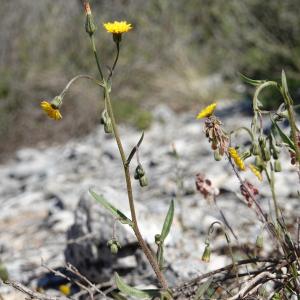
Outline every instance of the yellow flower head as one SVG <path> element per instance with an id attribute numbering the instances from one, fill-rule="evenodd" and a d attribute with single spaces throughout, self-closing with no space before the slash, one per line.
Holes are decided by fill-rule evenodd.
<path id="1" fill-rule="evenodd" d="M 42 101 L 41 104 L 41 108 L 47 113 L 49 117 L 55 120 L 59 120 L 62 119 L 62 116 L 59 110 L 60 109 L 56 107 L 52 104 L 46 101 Z"/>
<path id="2" fill-rule="evenodd" d="M 198 115 L 197 114 L 197 119 L 200 119 L 211 116 L 213 113 L 215 109 L 217 104 L 215 103 L 213 103 L 211 104 L 200 111 Z"/>
<path id="3" fill-rule="evenodd" d="M 236 149 L 232 147 L 229 147 L 228 150 L 228 152 L 234 161 L 235 163 L 241 171 L 244 171 L 246 169 L 245 166 L 244 162 L 239 155 Z"/>
<path id="4" fill-rule="evenodd" d="M 114 34 L 122 34 L 127 32 L 131 30 L 133 26 L 125 21 L 114 21 L 113 23 L 111 22 L 105 23 L 103 24 L 107 32 Z"/>
<path id="5" fill-rule="evenodd" d="M 259 180 L 260 181 L 262 181 L 262 175 L 258 168 L 252 164 L 249 164 L 249 167 L 252 172 Z"/>

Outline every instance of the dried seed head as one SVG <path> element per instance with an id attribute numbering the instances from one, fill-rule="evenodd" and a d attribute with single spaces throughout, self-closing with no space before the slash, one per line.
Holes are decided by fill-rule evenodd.
<path id="1" fill-rule="evenodd" d="M 219 191 L 216 187 L 213 186 L 211 181 L 210 180 L 206 178 L 204 174 L 198 173 L 196 176 L 196 180 L 195 182 L 197 190 L 203 195 L 205 199 L 212 200 L 218 195 Z"/>
<path id="2" fill-rule="evenodd" d="M 245 199 L 249 207 L 251 207 L 255 198 L 259 193 L 258 189 L 247 180 L 244 180 L 243 184 L 240 185 L 240 189 L 241 193 Z"/>
<path id="3" fill-rule="evenodd" d="M 219 153 L 222 157 L 227 148 L 229 139 L 227 135 L 222 128 L 222 124 L 220 120 L 216 117 L 215 116 L 211 116 L 205 120 L 204 131 L 206 136 L 211 144 L 212 151 L 213 150 L 219 150 Z"/>

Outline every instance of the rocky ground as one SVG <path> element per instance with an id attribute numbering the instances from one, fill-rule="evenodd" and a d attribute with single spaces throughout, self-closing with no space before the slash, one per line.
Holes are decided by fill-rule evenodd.
<path id="1" fill-rule="evenodd" d="M 102 208 L 91 199 L 88 190 L 93 189 L 120 208 L 125 214 L 129 215 L 123 173 L 117 148 L 114 140 L 103 133 L 103 128 L 99 127 L 91 134 L 81 140 L 73 140 L 63 145 L 42 149 L 23 149 L 17 152 L 14 159 L 6 164 L 0 166 L 0 199 L 1 203 L 0 222 L 0 259 L 7 269 L 11 279 L 22 282 L 34 290 L 48 271 L 41 264 L 41 259 L 48 267 L 57 268 L 64 266 L 66 258 L 76 266 L 89 278 L 98 282 L 109 281 L 114 270 L 120 271 L 130 284 L 152 284 L 152 274 L 128 228 L 118 225 L 117 235 L 123 247 L 119 256 L 112 257 L 105 243 L 112 237 L 113 219 L 104 212 Z M 155 120 L 150 130 L 145 133 L 145 137 L 139 152 L 140 159 L 147 173 L 149 180 L 149 186 L 143 189 L 139 187 L 138 182 L 134 182 L 134 195 L 137 202 L 137 211 L 142 233 L 150 245 L 154 248 L 154 235 L 160 232 L 171 199 L 175 199 L 175 220 L 166 244 L 166 253 L 167 262 L 170 266 L 167 273 L 168 280 L 174 285 L 210 270 L 221 267 L 230 262 L 225 240 L 222 234 L 217 234 L 212 242 L 213 253 L 210 264 L 201 261 L 206 233 L 210 224 L 216 220 L 221 220 L 219 211 L 213 203 L 209 203 L 195 188 L 195 175 L 200 172 L 205 174 L 220 191 L 217 201 L 234 231 L 238 235 L 240 244 L 246 244 L 251 248 L 261 227 L 254 211 L 246 205 L 239 193 L 239 184 L 226 160 L 215 162 L 209 145 L 203 133 L 203 122 L 195 120 L 195 115 L 191 113 L 177 115 L 165 106 L 159 106 L 153 112 Z M 288 223 L 293 225 L 299 216 L 298 181 L 297 174 L 287 159 L 283 166 L 283 172 L 276 176 L 276 187 L 279 202 Z M 224 103 L 217 112 L 221 115 L 227 130 L 250 124 L 250 117 L 241 114 L 238 106 L 231 107 Z M 265 183 L 261 183 L 247 170 L 243 176 L 259 187 L 260 195 L 259 201 L 266 212 L 270 210 L 270 191 Z M 128 154 L 142 134 L 131 128 L 121 126 L 121 135 Z M 1 284 L 0 291 L 5 300 L 12 296 L 12 289 Z M 178 154 L 177 159 L 173 154 L 174 145 Z M 273 246 L 267 244 L 265 249 L 266 253 Z M 132 163 L 132 172 L 136 164 L 135 158 Z M 179 188 L 181 180 L 184 187 Z"/>

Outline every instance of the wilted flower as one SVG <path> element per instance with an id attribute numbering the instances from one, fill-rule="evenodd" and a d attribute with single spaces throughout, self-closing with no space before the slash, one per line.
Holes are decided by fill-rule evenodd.
<path id="1" fill-rule="evenodd" d="M 228 139 L 229 141 L 227 134 L 223 131 L 222 127 L 222 123 L 219 119 L 214 116 L 211 116 L 205 120 L 205 124 L 204 129 L 205 134 L 211 144 L 212 151 L 218 149 L 221 156 L 223 155 L 228 146 Z"/>
<path id="2" fill-rule="evenodd" d="M 251 207 L 253 203 L 253 198 L 259 194 L 259 192 L 257 188 L 248 181 L 246 180 L 244 180 L 243 184 L 240 185 L 240 189 L 241 193 L 244 197 L 247 202 L 248 206 Z"/>
<path id="3" fill-rule="evenodd" d="M 53 104 L 46 101 L 42 101 L 41 104 L 41 108 L 47 113 L 49 117 L 55 120 L 59 120 L 62 119 L 62 116 L 59 110 L 59 107 L 58 107 Z"/>
<path id="4" fill-rule="evenodd" d="M 205 118 L 206 117 L 210 117 L 213 113 L 215 109 L 217 104 L 215 103 L 213 103 L 211 104 L 200 111 L 197 116 L 197 119 Z"/>
<path id="5" fill-rule="evenodd" d="M 197 190 L 203 195 L 205 199 L 212 200 L 213 200 L 216 195 L 218 195 L 219 191 L 216 187 L 214 187 L 209 179 L 205 178 L 205 175 L 203 174 L 198 173 L 196 176 L 196 182 L 195 180 Z"/>
<path id="6" fill-rule="evenodd" d="M 228 150 L 228 152 L 240 170 L 245 170 L 245 166 L 244 162 L 240 156 L 239 155 L 236 149 L 232 147 L 229 147 Z"/>
<path id="7" fill-rule="evenodd" d="M 258 168 L 252 164 L 249 164 L 249 167 L 253 174 L 261 181 L 262 181 L 262 175 Z"/>

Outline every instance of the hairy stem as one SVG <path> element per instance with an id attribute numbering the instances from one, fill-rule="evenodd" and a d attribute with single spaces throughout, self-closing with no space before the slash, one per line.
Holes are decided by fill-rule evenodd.
<path id="1" fill-rule="evenodd" d="M 106 86 L 105 89 L 105 100 L 107 104 L 108 112 L 112 122 L 113 131 L 120 154 L 122 160 L 125 176 L 128 197 L 131 215 L 132 220 L 133 224 L 133 230 L 140 245 L 156 275 L 158 280 L 163 288 L 167 290 L 168 286 L 163 274 L 160 269 L 156 259 L 153 255 L 142 236 L 140 231 L 138 225 L 135 209 L 131 180 L 130 173 L 122 143 L 120 137 L 117 125 L 114 116 L 113 109 L 111 104 L 110 97 Z"/>

